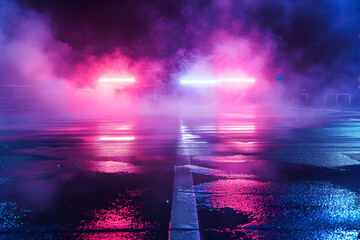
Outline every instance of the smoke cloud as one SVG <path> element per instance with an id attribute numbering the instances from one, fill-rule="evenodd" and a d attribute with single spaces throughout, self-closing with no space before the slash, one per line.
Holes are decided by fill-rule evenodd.
<path id="1" fill-rule="evenodd" d="M 288 94 L 297 94 L 303 92 L 337 91 L 352 92 L 356 87 L 359 22 L 360 3 L 348 0 L 340 1 L 313 1 L 247 0 L 239 2 L 232 0 L 186 1 L 164 1 L 158 0 L 149 2 L 144 0 L 128 1 L 81 1 L 5 0 L 0 2 L 0 50 L 2 54 L 0 61 L 1 85 L 24 85 L 41 86 L 43 90 L 38 90 L 37 94 L 42 97 L 41 105 L 56 106 L 60 109 L 83 109 L 89 106 L 96 106 L 103 109 L 111 108 L 129 100 L 126 95 L 147 91 L 146 97 L 163 94 L 175 96 L 185 91 L 179 84 L 179 80 L 184 77 L 213 78 L 256 78 L 256 83 L 249 87 L 241 88 L 224 87 L 216 90 L 218 95 L 231 96 L 232 101 L 240 102 L 265 103 L 270 101 L 274 86 L 276 74 L 283 72 Z M 102 86 L 97 80 L 101 77 L 134 77 L 140 85 L 146 86 L 144 90 L 132 88 Z"/>

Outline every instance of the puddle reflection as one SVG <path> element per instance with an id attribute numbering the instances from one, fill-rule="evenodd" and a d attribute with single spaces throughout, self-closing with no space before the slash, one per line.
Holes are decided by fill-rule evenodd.
<path id="1" fill-rule="evenodd" d="M 106 209 L 95 210 L 87 214 L 85 218 L 92 221 L 85 221 L 81 228 L 81 229 L 86 230 L 100 230 L 127 229 L 129 230 L 134 229 L 142 229 L 146 227 L 154 227 L 149 223 L 141 221 L 141 210 L 137 204 L 131 199 L 135 197 L 140 197 L 145 191 L 139 189 L 135 191 L 128 191 L 126 195 L 122 196 L 120 194 L 120 198 L 111 203 L 112 206 Z"/>
<path id="2" fill-rule="evenodd" d="M 249 217 L 247 222 L 238 222 L 237 228 L 243 228 L 248 237 L 279 237 L 279 231 L 270 232 L 274 229 L 281 228 L 285 238 L 298 239 L 304 239 L 311 235 L 315 239 L 332 239 L 336 236 L 342 239 L 357 236 L 355 231 L 351 231 L 351 229 L 356 229 L 358 225 L 360 217 L 359 194 L 354 193 L 344 189 L 338 188 L 328 183 L 316 182 L 307 182 L 292 184 L 284 184 L 237 179 L 229 179 L 227 180 L 221 180 L 196 186 L 198 208 L 203 209 L 212 209 L 216 211 L 229 208 L 242 213 Z M 202 219 L 200 213 L 199 217 L 201 222 L 206 226 L 207 219 Z M 349 229 L 346 231 L 341 231 L 341 229 Z"/>

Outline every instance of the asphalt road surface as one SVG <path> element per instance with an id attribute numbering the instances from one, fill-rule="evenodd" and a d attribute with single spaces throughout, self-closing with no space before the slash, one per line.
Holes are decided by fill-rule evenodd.
<path id="1" fill-rule="evenodd" d="M 201 107 L 173 114 L 119 116 L 100 120 L 40 120 L 15 124 L 9 119 L 0 122 L 0 239 L 224 239 L 357 239 L 360 231 L 360 112 L 356 110 L 282 109 L 250 108 L 226 111 Z"/>

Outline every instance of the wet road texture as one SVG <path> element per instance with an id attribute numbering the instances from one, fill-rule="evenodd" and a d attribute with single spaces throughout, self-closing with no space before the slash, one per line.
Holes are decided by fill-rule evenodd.
<path id="1" fill-rule="evenodd" d="M 22 124 L 12 127 L 3 123 L 0 138 L 0 239 L 332 239 L 357 239 L 360 231 L 360 112 L 351 110 L 336 110 L 304 109 L 275 111 L 267 109 L 252 108 L 229 112 L 200 108 L 195 110 L 171 115 L 137 115 L 98 120 L 65 120 L 39 121 L 33 124 Z"/>

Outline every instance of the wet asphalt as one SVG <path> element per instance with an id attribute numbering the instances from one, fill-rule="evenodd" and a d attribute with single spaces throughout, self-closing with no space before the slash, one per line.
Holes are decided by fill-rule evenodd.
<path id="1" fill-rule="evenodd" d="M 14 125 L 10 119 L 1 123 L 0 141 L 0 239 L 357 239 L 360 232 L 360 110 L 287 109 L 246 108 L 229 111 L 200 107 L 189 111 L 181 111 L 177 114 L 132 115 L 93 120 L 65 119 L 40 120 Z"/>

